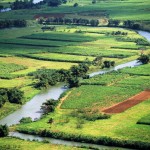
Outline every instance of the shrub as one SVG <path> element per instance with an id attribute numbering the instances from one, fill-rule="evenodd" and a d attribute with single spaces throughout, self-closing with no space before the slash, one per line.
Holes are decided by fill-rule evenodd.
<path id="1" fill-rule="evenodd" d="M 32 119 L 29 117 L 24 117 L 18 122 L 23 123 L 28 123 L 32 122 Z"/>
<path id="2" fill-rule="evenodd" d="M 0 137 L 4 137 L 8 135 L 9 129 L 8 131 L 8 126 L 6 125 L 0 125 Z"/>

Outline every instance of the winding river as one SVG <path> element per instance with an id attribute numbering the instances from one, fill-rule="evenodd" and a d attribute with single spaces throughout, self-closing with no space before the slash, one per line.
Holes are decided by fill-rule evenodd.
<path id="1" fill-rule="evenodd" d="M 18 110 L 9 115 L 1 120 L 0 119 L 0 124 L 6 124 L 9 126 L 13 125 L 14 124 L 18 124 L 20 119 L 23 117 L 31 117 L 34 121 L 34 119 L 38 119 L 41 117 L 42 113 L 40 110 L 40 107 L 44 101 L 45 102 L 48 99 L 52 99 L 50 98 L 57 100 L 62 93 L 68 89 L 63 87 L 65 86 L 61 84 L 50 88 L 49 90 L 45 91 L 42 93 L 38 94 L 31 99 L 30 101 L 25 104 Z M 98 148 L 113 149 L 114 147 L 105 146 L 92 144 L 88 144 L 84 143 L 68 141 L 50 138 L 46 138 L 37 136 L 35 135 L 31 135 L 15 132 L 10 132 L 10 136 L 20 137 L 21 138 L 27 140 L 27 139 L 36 140 L 38 139 L 40 141 L 47 140 L 55 144 L 60 144 L 74 146 L 83 146 L 81 145 L 96 147 Z M 111 71 L 121 69 L 127 67 L 133 67 L 141 64 L 136 61 L 138 60 L 134 60 L 134 61 L 129 62 L 116 66 L 115 67 L 104 71 L 100 71 L 89 74 L 90 76 L 91 77 L 92 77 L 99 74 L 104 74 Z M 140 35 L 144 37 L 149 41 L 150 41 L 150 33 L 143 31 L 137 31 Z M 125 149 L 123 148 L 116 148 L 119 149 Z"/>

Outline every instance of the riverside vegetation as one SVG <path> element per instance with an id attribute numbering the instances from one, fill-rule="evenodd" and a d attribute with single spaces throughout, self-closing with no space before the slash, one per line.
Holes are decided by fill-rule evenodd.
<path id="1" fill-rule="evenodd" d="M 150 42 L 131 29 L 139 29 L 150 30 L 149 19 L 149 6 L 150 4 L 148 0 L 111 1 L 100 1 L 102 0 L 93 1 L 89 0 L 85 1 L 65 1 L 58 3 L 58 7 L 50 7 L 57 4 L 50 3 L 52 0 L 40 2 L 35 4 L 31 1 L 26 3 L 12 0 L 3 0 L 0 4 L 5 7 L 12 7 L 12 11 L 0 13 L 0 88 L 0 92 L 2 96 L 0 99 L 0 117 L 1 119 L 19 108 L 39 92 L 57 84 L 63 81 L 70 89 L 62 95 L 56 103 L 51 99 L 44 103 L 41 107 L 44 113 L 40 120 L 32 122 L 30 118 L 21 118 L 20 125 L 14 126 L 14 129 L 20 132 L 70 140 L 81 141 L 91 143 L 143 149 L 147 149 L 150 147 L 149 112 L 150 99 L 147 100 L 119 114 L 105 114 L 102 110 L 115 104 L 123 101 L 137 94 L 142 91 L 150 88 L 149 71 Z M 49 145 L 45 143 L 32 142 L 14 138 L 6 137 L 0 139 L 0 149 L 29 149 L 32 147 L 34 150 L 38 146 L 48 150 Z M 131 61 L 136 59 L 140 60 L 144 65 L 132 68 L 126 68 L 109 73 L 89 78 L 88 74 L 97 70 L 106 70 L 120 64 Z M 57 149 L 85 149 L 50 144 L 50 147 Z"/>

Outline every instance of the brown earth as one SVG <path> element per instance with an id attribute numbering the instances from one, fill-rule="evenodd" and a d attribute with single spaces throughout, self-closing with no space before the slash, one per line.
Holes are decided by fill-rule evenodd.
<path id="1" fill-rule="evenodd" d="M 142 102 L 143 101 L 144 101 L 150 98 L 150 90 L 146 90 L 146 91 L 141 92 L 138 94 L 120 103 L 114 105 L 108 108 L 103 109 L 102 112 L 111 114 L 115 113 L 119 113 L 123 112 L 128 109 Z"/>

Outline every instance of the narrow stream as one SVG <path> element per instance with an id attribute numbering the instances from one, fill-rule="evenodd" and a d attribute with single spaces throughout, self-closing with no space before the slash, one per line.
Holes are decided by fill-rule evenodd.
<path id="1" fill-rule="evenodd" d="M 45 102 L 48 99 L 55 99 L 57 100 L 62 93 L 68 89 L 64 88 L 64 85 L 58 85 L 53 87 L 52 87 L 48 90 L 35 96 L 28 102 L 24 105 L 18 110 L 9 115 L 1 120 L 0 119 L 0 124 L 6 124 L 9 126 L 13 125 L 14 124 L 18 124 L 20 119 L 23 117 L 30 117 L 33 119 L 38 119 L 40 118 L 42 114 L 40 111 L 40 107 L 44 101 Z M 112 149 L 116 148 L 119 149 L 123 149 L 125 148 L 120 148 L 107 146 L 91 144 L 82 143 L 78 142 L 74 142 L 70 141 L 62 140 L 51 138 L 40 137 L 35 135 L 31 135 L 15 132 L 10 132 L 9 135 L 12 136 L 21 138 L 27 140 L 27 139 L 34 140 L 32 139 L 41 141 L 46 140 L 50 141 L 52 143 L 56 144 L 60 144 L 74 146 L 82 146 L 82 145 L 95 147 L 96 146 L 97 148 Z M 104 74 L 109 72 L 127 67 L 134 67 L 138 65 L 140 65 L 141 64 L 136 61 L 138 60 L 134 60 L 134 61 L 129 62 L 116 66 L 115 67 L 104 71 L 100 71 L 96 72 L 90 74 L 90 77 L 92 77 L 99 74 Z M 149 41 L 150 41 L 150 33 L 143 31 L 138 31 L 138 33 L 144 37 Z"/>

